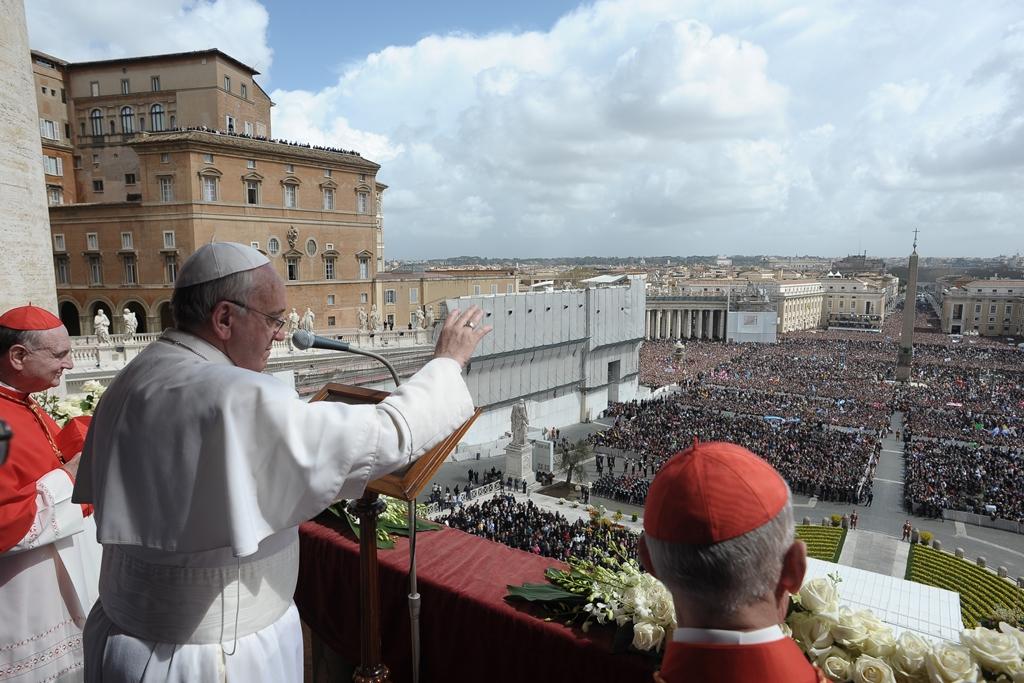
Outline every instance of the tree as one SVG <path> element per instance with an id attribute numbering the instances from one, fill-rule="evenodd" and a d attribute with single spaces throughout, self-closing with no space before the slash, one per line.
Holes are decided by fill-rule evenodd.
<path id="1" fill-rule="evenodd" d="M 556 470 L 566 474 L 566 485 L 570 487 L 574 476 L 581 482 L 586 474 L 584 463 L 592 457 L 593 449 L 587 441 L 582 439 L 570 447 L 564 448 L 558 455 L 555 466 Z"/>

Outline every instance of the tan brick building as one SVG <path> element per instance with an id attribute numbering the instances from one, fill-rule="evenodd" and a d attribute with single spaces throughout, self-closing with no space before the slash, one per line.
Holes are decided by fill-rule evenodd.
<path id="1" fill-rule="evenodd" d="M 969 281 L 959 286 L 951 287 L 943 291 L 941 327 L 943 332 L 950 334 L 976 333 L 983 336 L 1024 336 L 1024 280 L 985 279 Z"/>
<path id="2" fill-rule="evenodd" d="M 395 329 L 406 329 L 413 320 L 413 312 L 418 309 L 423 310 L 432 305 L 435 315 L 440 314 L 440 301 L 465 296 L 476 296 L 515 293 L 519 291 L 518 278 L 515 271 L 454 269 L 413 272 L 392 272 L 379 274 L 375 282 L 375 299 L 379 304 L 382 322 L 394 322 Z"/>

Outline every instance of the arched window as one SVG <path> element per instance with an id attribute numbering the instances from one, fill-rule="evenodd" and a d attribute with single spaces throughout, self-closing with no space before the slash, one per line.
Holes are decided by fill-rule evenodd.
<path id="1" fill-rule="evenodd" d="M 103 135 L 103 128 L 102 111 L 97 108 L 90 111 L 90 116 L 92 135 L 97 136 Z"/>
<path id="2" fill-rule="evenodd" d="M 121 118 L 122 133 L 128 134 L 133 132 L 134 124 L 134 113 L 132 107 L 126 106 L 121 108 L 120 112 Z"/>
<path id="3" fill-rule="evenodd" d="M 164 110 L 161 104 L 153 104 L 150 111 L 151 123 L 151 131 L 162 131 L 164 127 Z"/>
<path id="4" fill-rule="evenodd" d="M 270 254 L 275 255 L 280 252 L 280 242 L 277 237 L 272 237 L 267 241 L 268 250 Z"/>

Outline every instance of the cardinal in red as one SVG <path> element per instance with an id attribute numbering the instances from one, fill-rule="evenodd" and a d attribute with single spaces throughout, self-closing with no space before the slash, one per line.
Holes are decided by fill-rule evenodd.
<path id="1" fill-rule="evenodd" d="M 790 593 L 799 592 L 806 568 L 805 547 L 796 539 L 790 494 L 784 479 L 766 462 L 741 446 L 723 442 L 700 443 L 670 459 L 652 482 L 645 508 L 644 533 L 640 543 L 640 557 L 646 568 L 667 586 L 673 597 L 678 626 L 666 648 L 661 670 L 654 676 L 657 683 L 685 683 L 699 681 L 777 683 L 816 683 L 827 680 L 780 627 L 788 609 Z"/>
<path id="2" fill-rule="evenodd" d="M 59 385 L 63 371 L 73 368 L 70 337 L 59 319 L 44 309 L 29 305 L 13 309 L 0 316 L 0 419 L 7 423 L 12 433 L 7 462 L 0 467 L 0 678 L 10 677 L 20 681 L 82 680 L 82 627 L 96 597 L 100 554 L 90 507 L 71 502 L 84 430 L 80 420 L 64 432 L 30 395 Z"/>

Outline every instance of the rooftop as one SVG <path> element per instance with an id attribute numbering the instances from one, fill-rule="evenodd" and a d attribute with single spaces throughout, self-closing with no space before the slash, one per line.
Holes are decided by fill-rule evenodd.
<path id="1" fill-rule="evenodd" d="M 253 75 L 261 73 L 252 67 L 215 48 L 202 50 L 132 57 L 90 61 L 85 62 L 65 63 L 71 69 L 87 67 L 110 66 L 132 63 L 143 63 L 168 60 L 214 56 L 220 57 Z"/>

